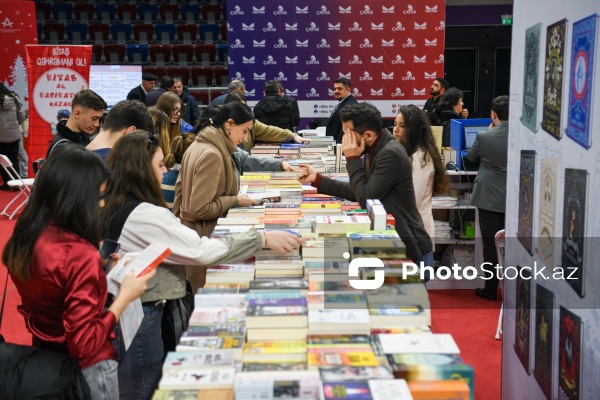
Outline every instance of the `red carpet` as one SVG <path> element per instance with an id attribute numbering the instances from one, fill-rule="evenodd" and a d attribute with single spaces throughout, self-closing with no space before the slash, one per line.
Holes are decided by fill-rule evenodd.
<path id="1" fill-rule="evenodd" d="M 501 364 L 502 342 L 494 339 L 501 305 L 500 301 L 493 302 L 476 297 L 472 290 L 429 290 L 432 310 L 432 332 L 437 333 L 451 333 L 461 351 L 461 355 L 464 362 L 473 366 L 475 374 L 475 400 L 501 400 Z"/>
<path id="2" fill-rule="evenodd" d="M 501 301 L 492 302 L 476 297 L 471 290 L 431 290 L 430 295 L 432 310 L 432 330 L 437 333 L 451 333 L 462 352 L 464 362 L 473 366 L 475 371 L 475 400 L 499 400 L 501 388 L 501 342 L 494 339 Z M 7 341 L 12 343 L 31 344 L 31 336 L 26 330 L 23 319 L 16 309 L 21 299 L 9 278 L 7 299 L 1 332 Z M 0 246 L 2 250 L 12 232 L 16 220 L 9 221 L 6 217 L 0 217 Z M 10 192 L 0 191 L 0 210 L 15 195 Z M 3 286 L 6 275 L 6 269 L 3 265 L 0 269 L 0 278 Z"/>

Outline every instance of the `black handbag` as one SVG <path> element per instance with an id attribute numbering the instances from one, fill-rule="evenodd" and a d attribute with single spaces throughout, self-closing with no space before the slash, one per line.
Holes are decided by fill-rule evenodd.
<path id="1" fill-rule="evenodd" d="M 58 399 L 73 400 L 91 400 L 89 387 L 77 363 L 69 355 L 47 350 L 43 350 L 32 346 L 26 346 L 6 343 L 3 337 L 0 333 L 0 399 L 29 400 L 43 399 L 52 400 Z M 0 329 L 1 326 L 8 281 L 8 272 L 7 274 L 2 303 L 0 310 Z"/>

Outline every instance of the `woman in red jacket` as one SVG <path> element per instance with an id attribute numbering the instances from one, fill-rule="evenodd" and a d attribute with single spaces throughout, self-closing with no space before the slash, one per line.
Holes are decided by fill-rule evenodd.
<path id="1" fill-rule="evenodd" d="M 123 281 L 119 294 L 106 312 L 104 308 L 107 298 L 107 282 L 98 251 L 100 236 L 97 222 L 100 208 L 104 206 L 103 194 L 111 172 L 99 156 L 78 145 L 67 144 L 54 152 L 37 175 L 35 188 L 2 254 L 2 261 L 7 267 L 23 302 L 19 309 L 25 320 L 27 328 L 32 332 L 34 346 L 66 353 L 78 362 L 89 386 L 93 399 L 117 399 L 119 395 L 116 352 L 110 340 L 114 338 L 114 327 L 126 306 L 144 293 L 148 281 L 155 273 L 137 279 L 130 275 Z"/>

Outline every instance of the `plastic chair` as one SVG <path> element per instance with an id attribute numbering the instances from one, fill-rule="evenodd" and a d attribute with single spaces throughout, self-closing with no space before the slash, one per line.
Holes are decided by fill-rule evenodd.
<path id="1" fill-rule="evenodd" d="M 90 23 L 88 27 L 89 39 L 92 43 L 99 44 L 103 44 L 109 41 L 110 31 L 110 27 L 108 24 L 98 23 Z"/>
<path id="2" fill-rule="evenodd" d="M 57 22 L 52 23 L 45 23 L 43 27 L 45 41 L 49 42 L 51 44 L 58 44 L 64 41 L 65 37 L 65 27 L 63 23 Z"/>
<path id="3" fill-rule="evenodd" d="M 196 100 L 198 105 L 200 106 L 205 105 L 203 106 L 208 106 L 210 102 L 209 101 L 209 97 L 208 92 L 202 91 L 190 91 L 190 93 Z"/>
<path id="4" fill-rule="evenodd" d="M 109 23 L 115 21 L 116 13 L 116 5 L 108 3 L 97 3 L 95 8 L 96 14 L 96 21 L 104 23 Z"/>
<path id="5" fill-rule="evenodd" d="M 217 46 L 214 44 L 199 44 L 195 46 L 195 50 L 196 62 L 197 64 L 206 65 L 215 64 L 217 61 Z"/>
<path id="6" fill-rule="evenodd" d="M 218 44 L 217 47 L 218 63 L 221 64 L 228 65 L 229 58 L 228 57 L 228 45 L 224 44 Z"/>
<path id="7" fill-rule="evenodd" d="M 191 74 L 190 69 L 189 67 L 168 67 L 167 70 L 167 75 L 173 77 L 181 77 L 183 85 L 185 86 L 189 86 L 190 78 Z"/>
<path id="8" fill-rule="evenodd" d="M 179 4 L 161 4 L 159 7 L 159 12 L 160 18 L 163 23 L 167 23 L 171 24 L 179 20 Z"/>
<path id="9" fill-rule="evenodd" d="M 172 46 L 172 50 L 173 62 L 181 66 L 186 66 L 190 64 L 194 63 L 194 50 L 193 45 L 189 44 L 176 44 Z"/>
<path id="10" fill-rule="evenodd" d="M 106 44 L 103 48 L 103 52 L 105 63 L 112 64 L 122 64 L 126 62 L 126 48 L 124 44 Z"/>
<path id="11" fill-rule="evenodd" d="M 145 64 L 149 62 L 149 49 L 147 44 L 127 44 L 127 55 L 128 63 L 138 65 Z"/>
<path id="12" fill-rule="evenodd" d="M 94 4 L 88 3 L 78 3 L 74 5 L 74 20 L 78 22 L 84 23 L 91 22 L 94 18 L 95 13 L 95 9 Z"/>
<path id="13" fill-rule="evenodd" d="M 1 213 L 1 215 L 7 216 L 11 220 L 17 212 L 27 203 L 34 180 L 34 178 L 29 178 L 25 179 L 21 178 L 14 168 L 12 163 L 6 155 L 0 154 L 0 164 L 9 178 L 8 182 L 5 182 L 8 186 L 14 189 L 18 189 L 19 193 L 7 204 Z M 22 200 L 16 208 L 10 213 L 8 211 L 11 206 L 21 198 Z"/>
<path id="14" fill-rule="evenodd" d="M 176 28 L 175 24 L 155 24 L 155 33 L 156 41 L 160 43 L 166 44 L 175 42 L 176 32 Z"/>
<path id="15" fill-rule="evenodd" d="M 134 41 L 135 41 L 141 44 L 147 44 L 154 41 L 154 28 L 153 24 L 142 24 L 133 24 L 133 31 Z"/>
<path id="16" fill-rule="evenodd" d="M 121 3 L 116 5 L 117 19 L 122 23 L 131 23 L 137 20 L 138 8 L 136 4 L 127 4 Z"/>
<path id="17" fill-rule="evenodd" d="M 50 21 L 52 17 L 52 7 L 50 3 L 35 2 L 36 17 L 37 21 L 43 22 L 46 21 Z"/>
<path id="18" fill-rule="evenodd" d="M 166 45 L 162 44 L 152 44 L 149 46 L 150 62 L 159 66 L 163 66 L 171 63 L 171 57 L 172 52 L 171 49 L 171 45 L 167 44 Z"/>
<path id="19" fill-rule="evenodd" d="M 151 24 L 158 20 L 158 4 L 140 4 L 138 7 L 138 17 L 139 21 L 149 24 Z"/>
<path id="20" fill-rule="evenodd" d="M 212 68 L 196 66 L 191 67 L 191 72 L 192 86 L 198 86 L 202 87 L 213 86 L 214 72 Z M 197 93 L 196 91 L 191 93 Z"/>
<path id="21" fill-rule="evenodd" d="M 103 45 L 101 44 L 93 44 L 92 47 L 92 64 L 102 64 L 104 60 L 103 59 Z"/>
<path id="22" fill-rule="evenodd" d="M 201 9 L 202 21 L 209 23 L 213 23 L 221 20 L 221 5 L 217 4 L 213 4 L 203 3 Z"/>
<path id="23" fill-rule="evenodd" d="M 131 42 L 132 32 L 132 24 L 128 23 L 112 23 L 111 26 L 111 31 L 112 41 L 116 43 L 123 44 Z"/>
<path id="24" fill-rule="evenodd" d="M 219 36 L 220 24 L 199 24 L 199 38 L 201 42 L 209 44 L 214 43 L 219 41 Z"/>
<path id="25" fill-rule="evenodd" d="M 200 21 L 200 4 L 180 4 L 180 17 L 182 22 L 189 23 L 196 23 Z"/>
<path id="26" fill-rule="evenodd" d="M 179 24 L 176 26 L 177 40 L 178 42 L 186 44 L 191 44 L 196 42 L 198 38 L 198 25 L 194 24 Z"/>
<path id="27" fill-rule="evenodd" d="M 228 86 L 229 82 L 229 75 L 228 68 L 224 67 L 215 67 L 214 72 L 215 86 Z"/>
<path id="28" fill-rule="evenodd" d="M 151 73 L 158 77 L 162 77 L 167 75 L 167 71 L 165 67 L 150 66 L 146 66 L 143 68 L 143 72 Z"/>
<path id="29" fill-rule="evenodd" d="M 65 23 L 72 20 L 73 12 L 73 4 L 69 2 L 53 2 L 52 5 L 52 12 L 54 20 L 60 22 Z"/>
<path id="30" fill-rule="evenodd" d="M 228 33 L 228 23 L 224 22 L 220 24 L 220 41 L 224 43 L 227 43 Z"/>
<path id="31" fill-rule="evenodd" d="M 496 232 L 495 239 L 496 251 L 499 264 L 502 268 L 504 264 L 505 252 L 505 229 Z M 500 340 L 502 333 L 503 311 L 503 300 L 499 316 L 496 334 L 495 335 L 495 340 Z M 503 279 L 500 279 L 499 284 L 502 297 L 503 295 L 503 290 L 504 286 Z M 503 271 L 500 269 L 500 273 Z"/>
<path id="32" fill-rule="evenodd" d="M 66 27 L 66 31 L 68 40 L 70 42 L 74 45 L 79 45 L 87 41 L 88 33 L 88 28 L 87 23 L 69 22 Z"/>

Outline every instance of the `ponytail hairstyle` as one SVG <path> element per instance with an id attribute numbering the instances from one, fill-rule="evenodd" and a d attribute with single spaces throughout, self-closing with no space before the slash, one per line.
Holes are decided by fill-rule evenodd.
<path id="1" fill-rule="evenodd" d="M 426 166 L 430 158 L 433 162 L 434 170 L 433 195 L 442 194 L 446 192 L 449 184 L 449 180 L 444 167 L 432 133 L 428 117 L 426 113 L 414 105 L 404 105 L 399 110 L 399 114 L 402 114 L 404 121 L 404 134 L 400 141 L 405 148 L 407 153 L 411 159 L 416 151 L 421 149 L 425 152 L 421 161 L 421 167 Z"/>
<path id="2" fill-rule="evenodd" d="M 254 117 L 251 108 L 247 105 L 238 101 L 234 101 L 223 105 L 213 117 L 206 118 L 206 115 L 212 115 L 215 111 L 216 106 L 209 107 L 202 115 L 195 129 L 195 133 L 199 132 L 207 126 L 211 126 L 224 130 L 224 124 L 231 119 L 237 125 L 253 120 Z"/>

